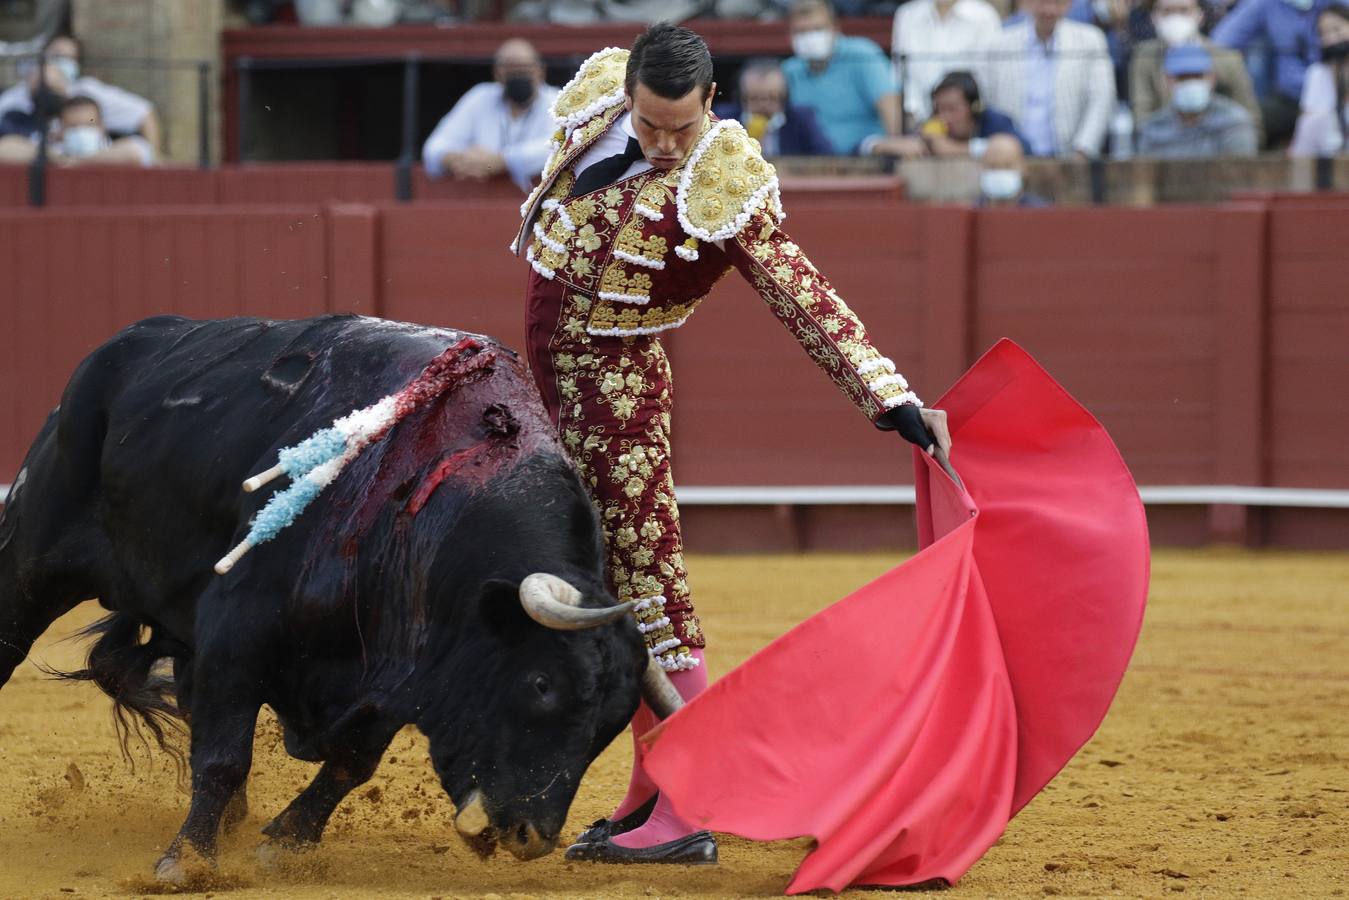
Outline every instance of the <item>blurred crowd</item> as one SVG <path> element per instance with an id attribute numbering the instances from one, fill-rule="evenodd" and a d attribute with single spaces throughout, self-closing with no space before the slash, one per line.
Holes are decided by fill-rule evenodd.
<path id="1" fill-rule="evenodd" d="M 1209 159 L 1253 156 L 1262 151 L 1324 157 L 1344 152 L 1349 106 L 1349 0 L 1204 0 L 1022 0 L 1016 9 L 1001 9 L 989 0 L 909 0 L 894 8 L 890 53 L 870 39 L 843 33 L 841 11 L 875 13 L 877 5 L 861 1 L 837 7 L 828 0 L 794 0 L 779 6 L 793 53 L 786 59 L 752 58 L 741 67 L 736 85 L 720 85 L 717 115 L 739 119 L 770 155 L 855 155 L 899 158 L 966 157 L 981 161 L 985 202 L 1036 204 L 1021 188 L 1025 158 L 1132 157 Z M 427 170 L 466 178 L 506 174 L 525 186 L 542 165 L 552 127 L 546 112 L 556 90 L 545 84 L 543 63 L 528 42 L 513 39 L 498 52 L 493 82 L 474 88 L 446 115 L 424 149 Z"/>
<path id="2" fill-rule="evenodd" d="M 46 159 L 57 165 L 129 165 L 147 167 L 157 165 L 160 140 L 160 124 L 153 104 L 142 97 L 83 73 L 83 48 L 75 37 L 61 34 L 48 41 L 39 57 L 25 62 L 20 66 L 20 80 L 0 93 L 0 163 L 30 163 L 45 148 Z"/>

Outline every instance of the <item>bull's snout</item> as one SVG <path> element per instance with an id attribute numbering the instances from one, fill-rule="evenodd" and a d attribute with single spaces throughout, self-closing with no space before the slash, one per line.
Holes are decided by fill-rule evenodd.
<path id="1" fill-rule="evenodd" d="M 557 836 L 546 838 L 540 834 L 532 823 L 524 823 L 500 835 L 500 843 L 514 856 L 521 861 L 529 861 L 549 854 L 557 845 Z"/>
<path id="2" fill-rule="evenodd" d="M 469 847 L 481 857 L 491 856 L 499 843 L 519 860 L 527 861 L 549 854 L 556 846 L 558 838 L 556 834 L 546 837 L 540 833 L 533 823 L 523 822 L 506 827 L 497 827 L 492 824 L 484 798 L 479 791 L 474 791 L 460 808 L 454 820 L 456 830 Z"/>

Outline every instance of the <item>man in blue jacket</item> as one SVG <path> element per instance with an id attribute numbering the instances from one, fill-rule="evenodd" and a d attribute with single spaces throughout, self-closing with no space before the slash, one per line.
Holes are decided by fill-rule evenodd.
<path id="1" fill-rule="evenodd" d="M 1210 39 L 1217 45 L 1244 51 L 1263 36 L 1273 51 L 1273 78 L 1269 93 L 1260 101 L 1267 143 L 1275 147 L 1291 136 L 1299 113 L 1300 99 L 1307 67 L 1320 59 L 1319 38 L 1316 25 L 1319 15 L 1329 4 L 1329 0 L 1242 0 L 1214 29 Z"/>

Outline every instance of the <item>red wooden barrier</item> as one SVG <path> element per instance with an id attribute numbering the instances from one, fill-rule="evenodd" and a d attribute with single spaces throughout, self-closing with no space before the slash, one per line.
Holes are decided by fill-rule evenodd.
<path id="1" fill-rule="evenodd" d="M 1024 344 L 1111 429 L 1140 482 L 1147 484 L 1233 484 L 1349 488 L 1349 400 L 1348 309 L 1341 300 L 1349 206 L 1312 207 L 1248 204 L 1198 208 L 1002 211 L 905 206 L 837 193 L 787 196 L 787 228 L 868 325 L 874 339 L 926 397 L 933 398 L 981 351 L 1004 334 Z M 518 221 L 515 203 L 483 202 L 161 208 L 0 213 L 0 322 L 8 339 L 0 370 L 0 484 L 12 480 L 22 454 L 78 360 L 120 326 L 148 314 L 301 316 L 340 309 L 471 329 L 520 345 L 526 267 L 505 249 Z M 896 437 L 876 434 L 808 360 L 755 295 L 734 275 L 724 280 L 687 326 L 667 338 L 675 373 L 679 482 L 686 485 L 895 484 L 908 478 L 906 451 Z M 1244 507 L 1191 508 L 1157 524 L 1174 539 L 1208 535 L 1303 544 L 1323 543 L 1349 531 L 1343 511 L 1249 511 Z M 751 515 L 794 541 L 820 542 L 820 534 L 875 537 L 879 519 L 845 508 L 813 510 L 806 518 L 767 509 Z M 887 518 L 880 526 L 891 539 L 904 529 Z"/>

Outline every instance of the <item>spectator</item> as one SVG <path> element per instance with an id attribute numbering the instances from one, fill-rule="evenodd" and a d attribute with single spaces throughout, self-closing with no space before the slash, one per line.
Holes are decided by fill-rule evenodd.
<path id="1" fill-rule="evenodd" d="M 1349 5 L 1337 3 L 1324 10 L 1318 19 L 1322 60 L 1308 68 L 1302 96 L 1301 109 L 1289 155 L 1306 157 L 1331 156 L 1344 151 L 1349 127 Z"/>
<path id="2" fill-rule="evenodd" d="M 989 46 L 981 80 L 988 103 L 1013 115 L 1034 156 L 1098 156 L 1116 101 L 1113 73 L 1104 35 L 1095 27 L 1064 19 L 1070 0 L 1027 0 L 1029 20 L 1005 29 Z"/>
<path id="3" fill-rule="evenodd" d="M 1045 207 L 1050 204 L 1039 196 L 1026 192 L 1024 186 L 1025 159 L 1021 142 L 1009 134 L 999 134 L 990 138 L 980 174 L 980 194 L 977 206 L 983 207 L 1017 207 L 1030 208 Z"/>
<path id="4" fill-rule="evenodd" d="M 741 121 L 750 135 L 760 141 L 765 156 L 811 156 L 832 155 L 834 150 L 817 123 L 813 109 L 790 103 L 785 76 L 778 61 L 769 59 L 750 60 L 742 69 L 739 82 L 739 104 L 724 108 L 717 113 L 723 118 L 732 118 Z"/>
<path id="5" fill-rule="evenodd" d="M 1164 158 L 1201 158 L 1243 156 L 1254 156 L 1257 151 L 1256 130 L 1251 116 L 1239 103 L 1214 93 L 1215 78 L 1211 56 L 1207 48 L 1195 44 L 1169 48 L 1164 58 L 1164 68 L 1168 78 L 1170 102 L 1142 123 L 1139 135 L 1140 155 Z"/>
<path id="6" fill-rule="evenodd" d="M 47 60 L 61 71 L 61 79 L 46 79 L 51 84 L 61 82 L 63 96 L 88 96 L 98 104 L 102 121 L 107 131 L 116 136 L 140 135 L 157 151 L 160 145 L 160 124 L 153 104 L 144 98 L 86 75 L 82 74 L 83 49 L 79 42 L 70 35 L 57 35 L 49 41 L 44 51 Z M 14 112 L 30 115 L 34 112 L 33 93 L 36 85 L 35 66 L 29 77 L 0 94 L 0 119 Z"/>
<path id="7" fill-rule="evenodd" d="M 1261 110 L 1248 72 L 1240 54 L 1227 48 L 1216 47 L 1200 33 L 1200 28 L 1204 15 L 1198 0 L 1153 0 L 1152 21 L 1158 37 L 1139 44 L 1130 67 L 1130 98 L 1135 122 L 1141 123 L 1169 101 L 1168 80 L 1163 68 L 1163 57 L 1168 47 L 1196 44 L 1207 48 L 1212 56 L 1216 93 L 1239 103 L 1246 109 L 1259 130 L 1261 122 Z"/>
<path id="8" fill-rule="evenodd" d="M 508 39 L 497 49 L 494 59 L 493 81 L 473 86 L 442 119 L 423 145 L 423 163 L 428 174 L 438 178 L 449 172 L 457 178 L 483 180 L 506 174 L 523 190 L 528 191 L 533 180 L 539 176 L 549 155 L 551 139 L 556 128 L 550 110 L 559 90 L 543 83 L 544 67 L 533 45 L 522 39 Z"/>
<path id="9" fill-rule="evenodd" d="M 1307 68 L 1318 59 L 1317 21 L 1319 14 L 1329 5 L 1328 0 L 1241 0 L 1238 4 L 1215 28 L 1212 34 L 1213 42 L 1220 46 L 1243 51 L 1263 38 L 1272 48 L 1275 59 L 1272 89 L 1261 100 L 1262 121 L 1268 145 L 1279 145 L 1291 135 L 1295 126 Z"/>
<path id="10" fill-rule="evenodd" d="M 991 137 L 998 134 L 1010 134 L 1024 145 L 1025 141 L 1017 132 L 1012 119 L 1005 113 L 983 106 L 977 82 L 970 72 L 956 71 L 947 74 L 933 89 L 931 103 L 935 115 L 924 124 L 918 135 L 890 137 L 883 140 L 877 151 L 909 158 L 929 156 L 966 156 L 976 159 L 983 157 Z"/>
<path id="11" fill-rule="evenodd" d="M 896 11 L 893 24 L 891 51 L 895 58 L 898 79 L 903 92 L 905 112 L 916 122 L 923 122 L 933 114 L 930 99 L 934 87 L 948 71 L 973 69 L 978 62 L 979 54 L 1001 30 L 1001 19 L 988 0 L 910 0 Z"/>
<path id="12" fill-rule="evenodd" d="M 788 19 L 794 56 L 783 64 L 789 94 L 795 102 L 814 111 L 819 125 L 838 154 L 868 154 L 879 138 L 901 131 L 901 110 L 891 64 L 878 45 L 866 38 L 843 36 L 838 32 L 833 10 L 827 0 L 796 0 L 789 12 Z"/>
<path id="13" fill-rule="evenodd" d="M 91 98 L 83 95 L 70 98 L 62 105 L 60 115 L 60 139 L 57 160 L 72 164 L 115 164 L 151 167 L 156 161 L 154 149 L 147 139 L 139 135 L 112 138 L 104 127 L 99 104 Z"/>

